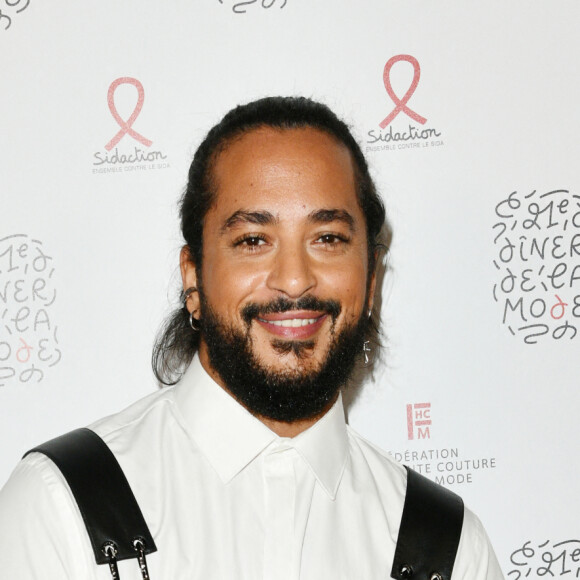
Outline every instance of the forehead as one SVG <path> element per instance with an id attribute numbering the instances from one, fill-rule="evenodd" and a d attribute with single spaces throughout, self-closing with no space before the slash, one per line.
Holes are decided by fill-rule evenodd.
<path id="1" fill-rule="evenodd" d="M 342 208 L 361 215 L 356 193 L 356 184 L 354 166 L 351 154 L 346 146 L 324 132 L 311 128 L 287 129 L 281 130 L 267 127 L 255 129 L 234 140 L 218 155 L 213 168 L 213 177 L 216 190 L 216 197 L 211 211 L 219 214 L 224 212 L 270 206 L 274 211 L 296 213 L 292 210 L 322 208 Z"/>

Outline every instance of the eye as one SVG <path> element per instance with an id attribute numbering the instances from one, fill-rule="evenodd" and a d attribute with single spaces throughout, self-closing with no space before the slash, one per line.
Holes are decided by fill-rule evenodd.
<path id="1" fill-rule="evenodd" d="M 234 247 L 239 248 L 245 249 L 251 251 L 256 251 L 259 247 L 265 245 L 266 241 L 264 236 L 255 234 L 245 234 L 245 235 L 237 239 L 233 243 Z"/>
<path id="2" fill-rule="evenodd" d="M 329 246 L 335 246 L 339 245 L 343 243 L 348 243 L 349 241 L 348 237 L 340 234 L 332 233 L 326 233 L 319 236 L 316 240 L 317 243 L 323 244 Z"/>

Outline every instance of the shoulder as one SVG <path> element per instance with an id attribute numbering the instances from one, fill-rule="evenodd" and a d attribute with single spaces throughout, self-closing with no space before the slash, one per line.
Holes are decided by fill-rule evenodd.
<path id="1" fill-rule="evenodd" d="M 503 580 L 504 577 L 489 538 L 479 518 L 466 506 L 462 533 L 452 578 L 470 578 L 476 580 Z"/>
<path id="2" fill-rule="evenodd" d="M 377 480 L 380 486 L 390 484 L 402 502 L 403 501 L 406 489 L 406 481 L 407 477 L 405 467 L 393 458 L 391 454 L 382 449 L 362 436 L 351 427 L 347 426 L 350 453 L 353 469 L 358 470 L 367 469 L 371 477 Z"/>
<path id="3" fill-rule="evenodd" d="M 21 578 L 45 577 L 44 570 L 50 570 L 48 577 L 68 578 L 86 577 L 87 571 L 94 569 L 94 559 L 82 517 L 67 483 L 60 471 L 46 456 L 40 453 L 30 453 L 19 463 L 0 493 L 0 570 L 12 570 L 11 566 L 19 568 L 10 576 Z M 108 444 L 124 470 L 136 463 L 142 463 L 151 447 L 151 441 L 158 437 L 172 412 L 172 388 L 167 388 L 154 393 L 138 401 L 119 413 L 104 418 L 88 426 Z"/>
<path id="4" fill-rule="evenodd" d="M 383 509 L 396 519 L 396 524 L 392 526 L 394 540 L 397 537 L 407 488 L 407 475 L 405 467 L 387 452 L 364 438 L 349 426 L 348 431 L 352 467 L 353 471 L 368 470 L 366 476 L 377 489 L 387 507 Z M 469 508 L 465 506 L 462 530 L 452 578 L 469 578 L 473 580 L 502 580 L 503 576 L 493 549 L 481 521 Z"/>
<path id="5" fill-rule="evenodd" d="M 33 452 L 19 463 L 0 493 L 0 569 L 7 573 L 7 577 L 30 578 L 45 577 L 48 570 L 48 577 L 73 578 L 84 572 L 92 561 L 92 553 L 86 550 L 84 539 L 86 532 L 75 503 L 61 474 L 45 456 Z"/>
<path id="6" fill-rule="evenodd" d="M 173 403 L 173 387 L 165 387 L 138 400 L 123 410 L 103 418 L 90 424 L 89 428 L 94 431 L 107 442 L 121 432 L 129 432 L 139 428 L 142 424 L 154 421 L 171 410 Z"/>

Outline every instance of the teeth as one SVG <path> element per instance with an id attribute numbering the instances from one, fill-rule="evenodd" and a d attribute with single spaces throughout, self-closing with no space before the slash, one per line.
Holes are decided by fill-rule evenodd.
<path id="1" fill-rule="evenodd" d="M 310 319 L 298 319 L 276 320 L 271 320 L 267 321 L 268 323 L 276 326 L 285 327 L 299 327 L 304 326 L 315 323 L 317 320 L 317 318 L 312 318 Z"/>

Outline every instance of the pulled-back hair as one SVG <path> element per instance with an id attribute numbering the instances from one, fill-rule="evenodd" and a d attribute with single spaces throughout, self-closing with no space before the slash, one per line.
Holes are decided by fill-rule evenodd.
<path id="1" fill-rule="evenodd" d="M 325 105 L 304 97 L 267 97 L 236 107 L 228 112 L 219 123 L 210 130 L 196 151 L 189 170 L 187 187 L 180 201 L 181 230 L 191 259 L 195 264 L 200 282 L 203 247 L 203 229 L 205 217 L 215 201 L 216 189 L 213 170 L 220 153 L 235 139 L 255 129 L 266 127 L 283 130 L 310 128 L 326 133 L 347 147 L 353 158 L 357 198 L 366 222 L 369 263 L 369 278 L 374 268 L 378 249 L 381 245 L 380 234 L 385 221 L 385 210 L 369 172 L 368 165 L 360 148 L 347 126 Z M 189 322 L 189 313 L 183 303 L 167 320 L 157 336 L 152 357 L 153 370 L 158 380 L 167 385 L 176 383 L 191 361 L 199 346 L 200 333 L 192 331 Z M 377 325 L 373 324 L 374 333 L 378 332 Z"/>

